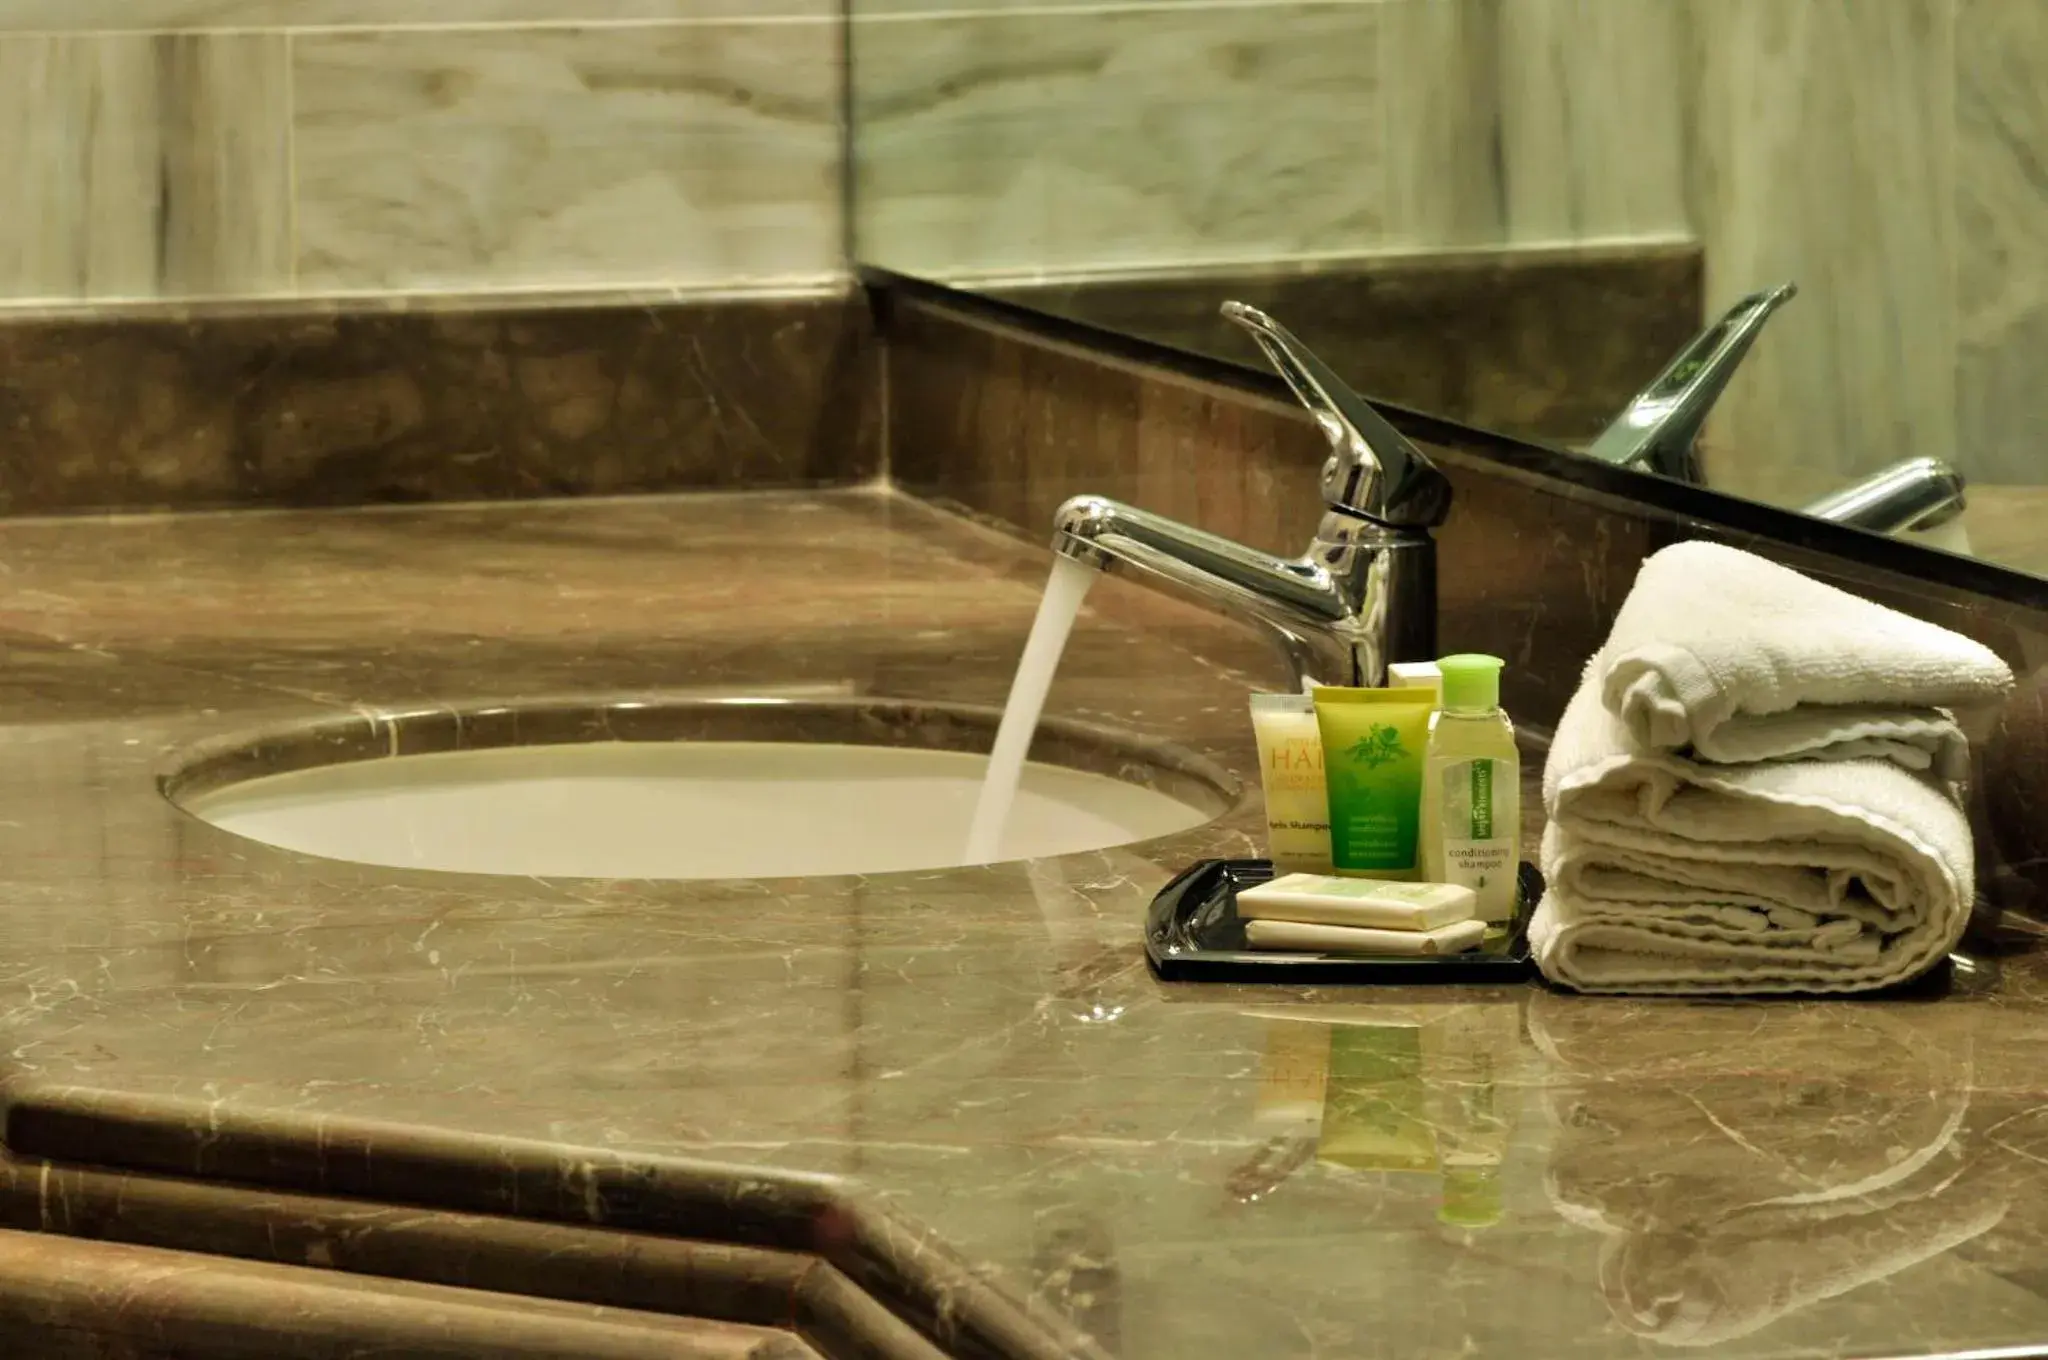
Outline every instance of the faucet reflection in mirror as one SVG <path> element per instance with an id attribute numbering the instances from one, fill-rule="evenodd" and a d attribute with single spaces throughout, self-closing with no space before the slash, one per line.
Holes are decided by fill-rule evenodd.
<path id="1" fill-rule="evenodd" d="M 1697 444 L 1708 417 L 1769 318 L 1799 290 L 1789 282 L 1743 298 L 1683 348 L 1586 449 L 1590 457 L 1695 484 L 1707 484 Z M 1954 523 L 1965 509 L 1965 480 L 1953 466 L 1937 458 L 1921 457 L 1899 461 L 1803 507 L 1805 514 L 1878 533 L 1924 532 Z"/>
<path id="2" fill-rule="evenodd" d="M 1705 482 L 1697 450 L 1697 441 L 1712 409 L 1772 313 L 1797 294 L 1796 284 L 1789 283 L 1745 297 L 1685 346 L 1586 450 L 1592 458 L 1699 484 Z"/>
<path id="3" fill-rule="evenodd" d="M 1250 333 L 1319 427 L 1332 448 L 1321 475 L 1326 511 L 1311 543 L 1299 557 L 1276 556 L 1113 500 L 1084 494 L 1065 503 L 1056 514 L 1053 547 L 1060 555 L 1110 571 L 1130 570 L 1146 582 L 1255 623 L 1277 640 L 1301 684 L 1381 686 L 1390 662 L 1434 659 L 1436 648 L 1436 556 L 1432 531 L 1450 511 L 1451 487 L 1439 470 L 1284 326 L 1253 307 L 1231 301 L 1222 313 Z"/>

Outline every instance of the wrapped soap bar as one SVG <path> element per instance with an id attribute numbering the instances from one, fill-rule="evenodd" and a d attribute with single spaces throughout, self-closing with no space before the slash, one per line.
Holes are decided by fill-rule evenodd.
<path id="1" fill-rule="evenodd" d="M 1474 918 L 1477 913 L 1477 896 L 1471 888 L 1447 883 L 1396 882 L 1292 872 L 1237 893 L 1236 912 L 1243 918 L 1405 931 L 1426 931 Z"/>
<path id="2" fill-rule="evenodd" d="M 1256 919 L 1245 922 L 1246 939 L 1253 949 L 1329 954 L 1401 956 L 1432 956 L 1467 952 L 1483 943 L 1486 925 L 1473 919 L 1427 931 L 1384 930 Z"/>

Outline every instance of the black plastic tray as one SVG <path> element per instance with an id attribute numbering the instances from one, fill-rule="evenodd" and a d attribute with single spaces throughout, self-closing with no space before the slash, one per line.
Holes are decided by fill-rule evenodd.
<path id="1" fill-rule="evenodd" d="M 1197 981 L 1392 984 L 1502 984 L 1526 980 L 1535 975 L 1526 940 L 1526 923 L 1543 890 L 1542 877 L 1531 863 L 1520 864 L 1518 909 L 1513 930 L 1467 953 L 1422 957 L 1360 957 L 1247 949 L 1243 924 L 1236 912 L 1236 893 L 1275 877 L 1270 860 L 1208 860 L 1196 862 L 1161 890 L 1149 907 L 1144 946 L 1154 971 L 1163 979 Z"/>

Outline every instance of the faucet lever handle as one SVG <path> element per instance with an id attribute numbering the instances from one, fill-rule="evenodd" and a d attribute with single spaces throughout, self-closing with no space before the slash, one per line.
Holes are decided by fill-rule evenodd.
<path id="1" fill-rule="evenodd" d="M 1450 484 L 1419 449 L 1396 430 L 1290 331 L 1262 311 L 1241 302 L 1225 301 L 1220 308 L 1223 316 L 1247 330 L 1303 406 L 1312 414 L 1333 449 L 1324 469 L 1323 488 L 1327 503 L 1391 525 L 1429 527 L 1441 523 L 1450 509 Z"/>
<path id="2" fill-rule="evenodd" d="M 1768 318 L 1799 291 L 1793 282 L 1747 295 L 1689 342 L 1585 450 L 1591 457 L 1693 483 L 1703 482 L 1695 446 L 1709 415 Z"/>

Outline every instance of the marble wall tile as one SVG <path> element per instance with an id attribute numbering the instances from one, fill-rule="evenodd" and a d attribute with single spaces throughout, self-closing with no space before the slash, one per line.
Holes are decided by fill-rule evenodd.
<path id="1" fill-rule="evenodd" d="M 445 290 L 471 287 L 778 282 L 824 278 L 841 270 L 838 26 L 821 21 L 372 33 L 300 37 L 295 43 L 299 272 L 302 289 L 317 290 Z"/>
<path id="2" fill-rule="evenodd" d="M 854 0 L 855 11 L 861 15 L 933 14 L 958 14 L 963 12 L 1044 11 L 1081 8 L 1167 10 L 1215 4 L 1215 0 L 1084 0 L 1079 6 L 1068 0 Z M 1269 0 L 1273 3 L 1289 3 L 1289 0 Z M 1333 0 L 1337 3 L 1350 3 L 1354 0 Z"/>
<path id="3" fill-rule="evenodd" d="M 0 0 L 0 30 L 81 32 L 324 27 L 352 28 L 425 27 L 498 22 L 599 21 L 725 17 L 766 18 L 782 16 L 829 17 L 838 14 L 839 0 L 435 0 L 429 7 L 416 0 Z"/>
<path id="4" fill-rule="evenodd" d="M 1398 0 L 1384 6 L 1382 61 L 1387 162 L 1385 236 L 1390 243 L 1422 249 L 1496 245 L 1504 239 L 1507 217 L 1502 141 L 1503 55 L 1500 42 L 1500 0 Z"/>
<path id="5" fill-rule="evenodd" d="M 1679 0 L 1396 0 L 1386 5 L 1384 59 L 1388 156 L 1389 242 L 1413 247 L 1682 236 L 1686 231 L 1679 70 Z"/>
<path id="6" fill-rule="evenodd" d="M 1685 67 L 1694 74 L 1688 115 L 1695 137 L 1688 190 L 1693 221 L 1708 251 L 1708 306 L 1714 311 L 1759 286 L 1796 279 L 1803 294 L 1772 323 L 1709 426 L 1708 472 L 1717 487 L 1792 504 L 1903 457 L 1955 453 L 1952 16 L 1947 0 L 1692 0 Z"/>
<path id="7" fill-rule="evenodd" d="M 920 0 L 884 0 L 879 11 L 863 5 L 855 43 L 862 248 L 876 260 L 926 272 L 1095 268 L 1615 237 L 1673 237 L 1685 233 L 1678 65 L 1678 0 L 1382 0 L 1360 3 L 1118 6 L 1098 12 L 1037 13 L 1021 5 L 974 6 L 971 14 L 919 17 Z M 1220 119 L 1221 134 L 1201 145 L 1179 135 Z"/>
<path id="8" fill-rule="evenodd" d="M 1378 117 L 1381 4 L 1246 4 L 858 18 L 853 26 L 859 253 L 875 262 L 948 278 L 991 271 L 1162 265 L 1353 250 L 1378 236 L 1383 210 L 1383 127 Z"/>
<path id="9" fill-rule="evenodd" d="M 0 189 L 11 209 L 0 217 L 0 297 L 65 299 L 261 293 L 289 286 L 291 261 L 289 73 L 287 40 L 273 35 L 163 36 L 0 36 Z"/>
<path id="10" fill-rule="evenodd" d="M 1672 236 L 1686 233 L 1680 89 L 1679 0 L 1507 0 L 1500 9 L 1502 141 L 1507 240 L 1517 242 Z"/>
<path id="11" fill-rule="evenodd" d="M 1959 330 L 1957 458 L 1975 480 L 2028 484 L 2048 480 L 2048 284 L 2048 105 L 2048 7 L 2035 0 L 1960 0 L 1957 19 L 1956 145 Z"/>

